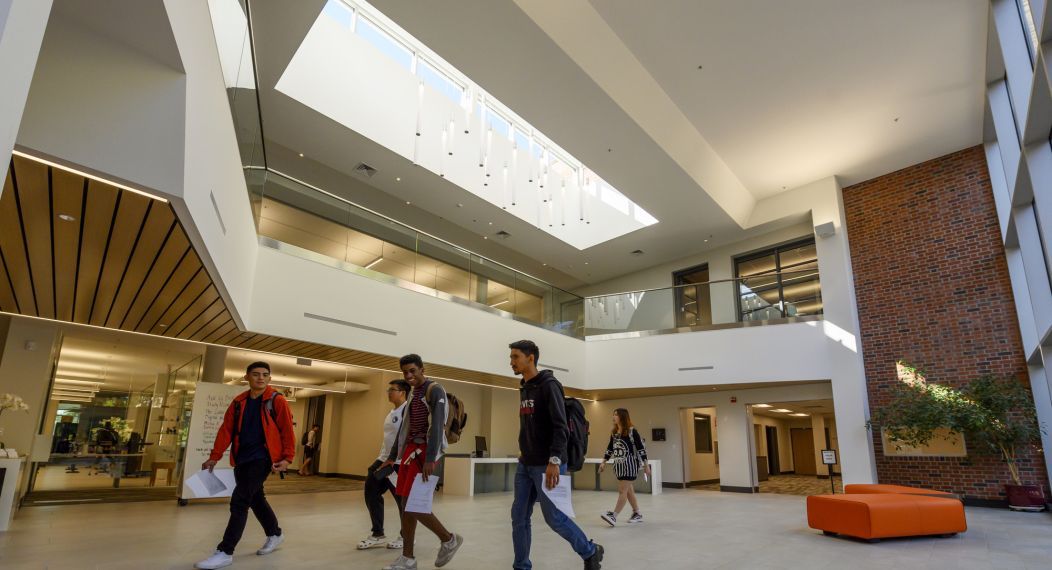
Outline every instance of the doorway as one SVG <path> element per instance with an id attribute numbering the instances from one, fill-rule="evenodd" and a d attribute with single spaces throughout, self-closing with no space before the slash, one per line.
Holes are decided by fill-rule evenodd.
<path id="1" fill-rule="evenodd" d="M 706 264 L 675 272 L 672 276 L 675 285 L 674 294 L 676 321 L 676 327 L 688 327 L 708 325 L 712 325 L 711 297 L 709 287 L 709 270 L 707 264 Z"/>
<path id="2" fill-rule="evenodd" d="M 790 429 L 793 457 L 796 475 L 817 475 L 815 463 L 815 454 L 813 434 L 813 428 L 794 428 Z"/>
<path id="3" fill-rule="evenodd" d="M 719 490 L 720 478 L 718 437 L 716 421 L 717 415 L 714 407 L 680 409 L 683 457 L 683 481 L 685 486 L 708 490 Z"/>
<path id="4" fill-rule="evenodd" d="M 765 426 L 765 436 L 767 444 L 768 472 L 772 476 L 781 474 L 781 470 L 779 458 L 779 452 L 777 430 L 776 426 Z"/>

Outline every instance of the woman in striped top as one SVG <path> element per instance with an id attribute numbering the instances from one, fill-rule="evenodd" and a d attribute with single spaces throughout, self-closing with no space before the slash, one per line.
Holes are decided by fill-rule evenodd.
<path id="1" fill-rule="evenodd" d="M 633 513 L 627 522 L 631 524 L 642 523 L 644 519 L 640 513 L 633 485 L 640 469 L 644 470 L 646 476 L 650 477 L 650 468 L 647 462 L 647 457 L 642 438 L 634 427 L 627 409 L 619 408 L 614 411 L 612 433 L 599 471 L 604 471 L 607 463 L 612 464 L 618 481 L 619 494 L 614 511 L 608 511 L 600 517 L 611 526 L 616 526 L 616 519 L 627 501 L 633 509 Z"/>

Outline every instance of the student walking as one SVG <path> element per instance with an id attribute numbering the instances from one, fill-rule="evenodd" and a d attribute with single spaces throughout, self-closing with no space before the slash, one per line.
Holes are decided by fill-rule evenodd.
<path id="1" fill-rule="evenodd" d="M 404 380 L 412 386 L 408 403 L 405 407 L 396 441 L 382 467 L 387 467 L 398 461 L 398 480 L 395 493 L 404 500 L 409 497 L 416 475 L 420 475 L 423 482 L 433 475 L 438 460 L 447 447 L 445 432 L 445 420 L 448 414 L 447 396 L 444 387 L 424 376 L 424 366 L 421 356 L 410 354 L 400 358 L 400 366 Z M 383 570 L 412 570 L 418 568 L 414 553 L 416 527 L 418 522 L 433 532 L 442 541 L 435 563 L 435 567 L 442 567 L 449 563 L 464 541 L 462 536 L 448 531 L 434 514 L 403 512 L 402 523 L 403 552 L 391 565 L 385 566 Z"/>
<path id="2" fill-rule="evenodd" d="M 550 370 L 537 371 L 539 349 L 533 341 L 523 340 L 510 344 L 510 364 L 514 374 L 523 376 L 520 385 L 520 427 L 519 438 L 520 456 L 515 477 L 514 498 L 511 512 L 515 570 L 532 570 L 530 555 L 532 536 L 531 520 L 534 504 L 540 502 L 543 517 L 548 526 L 568 542 L 584 562 L 584 570 L 599 570 L 604 554 L 604 548 L 588 539 L 581 529 L 544 494 L 542 485 L 551 490 L 558 485 L 560 476 L 566 474 L 568 429 L 563 388 Z"/>
<path id="3" fill-rule="evenodd" d="M 389 542 L 384 533 L 384 494 L 390 491 L 394 497 L 400 516 L 403 514 L 403 503 L 395 493 L 396 485 L 389 479 L 396 471 L 396 464 L 382 467 L 395 445 L 408 395 L 411 388 L 410 383 L 400 379 L 391 381 L 387 389 L 387 397 L 393 408 L 386 418 L 383 425 L 383 440 L 378 458 L 368 467 L 364 490 L 365 503 L 370 515 L 372 526 L 371 534 L 357 544 L 357 549 L 362 550 L 385 545 L 390 549 L 403 549 L 403 540 L 401 536 Z"/>
<path id="4" fill-rule="evenodd" d="M 614 510 L 601 514 L 601 519 L 611 526 L 615 526 L 617 517 L 628 500 L 634 512 L 626 522 L 630 524 L 643 523 L 643 518 L 640 512 L 633 485 L 641 468 L 649 478 L 651 473 L 642 439 L 632 422 L 627 409 L 619 408 L 614 411 L 612 433 L 599 470 L 604 471 L 607 463 L 612 464 L 618 483 L 619 494 Z"/>
<path id="5" fill-rule="evenodd" d="M 235 487 L 230 500 L 230 517 L 222 540 L 210 557 L 197 563 L 195 567 L 204 570 L 210 570 L 229 566 L 233 561 L 233 551 L 242 537 L 250 508 L 268 537 L 256 554 L 263 555 L 271 553 L 283 542 L 284 536 L 274 512 L 267 501 L 264 491 L 264 482 L 270 474 L 284 472 L 296 454 L 291 411 L 285 398 L 269 386 L 271 375 L 270 365 L 265 362 L 254 362 L 247 367 L 245 379 L 249 385 L 249 390 L 235 397 L 226 411 L 209 459 L 202 464 L 202 469 L 211 472 L 227 448 L 231 447 L 230 461 L 234 469 Z"/>
<path id="6" fill-rule="evenodd" d="M 302 476 L 311 476 L 315 470 L 311 464 L 316 462 L 318 449 L 320 426 L 314 423 L 310 430 L 304 433 L 304 438 L 303 442 L 304 447 L 302 464 L 298 472 Z"/>

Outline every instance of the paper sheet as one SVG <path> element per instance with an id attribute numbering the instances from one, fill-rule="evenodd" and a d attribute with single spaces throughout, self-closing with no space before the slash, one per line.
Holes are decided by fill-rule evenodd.
<path id="1" fill-rule="evenodd" d="M 413 484 L 408 498 L 404 510 L 408 512 L 412 512 L 428 514 L 432 513 L 432 509 L 433 499 L 439 477 L 434 475 L 430 476 L 426 482 L 422 481 L 422 474 L 417 474 Z"/>
<path id="2" fill-rule="evenodd" d="M 212 472 L 203 470 L 196 473 L 186 481 L 186 485 L 190 487 L 196 498 L 215 497 L 230 496 L 230 491 L 234 486 L 234 477 L 232 469 L 216 469 Z"/>
<path id="3" fill-rule="evenodd" d="M 572 478 L 566 475 L 561 475 L 558 483 L 554 489 L 549 489 L 542 479 L 542 492 L 549 498 L 556 508 L 571 518 L 575 518 L 571 497 L 571 490 Z"/>

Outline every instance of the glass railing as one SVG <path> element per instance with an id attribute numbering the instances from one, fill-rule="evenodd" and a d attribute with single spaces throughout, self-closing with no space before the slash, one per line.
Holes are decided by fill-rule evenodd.
<path id="1" fill-rule="evenodd" d="M 391 279 L 394 284 L 490 310 L 567 335 L 583 338 L 583 299 L 538 279 L 359 206 L 324 190 L 277 172 L 258 168 L 247 168 L 246 175 L 258 234 L 275 242 L 326 258 L 366 276 Z"/>
<path id="2" fill-rule="evenodd" d="M 819 275 L 816 267 L 811 269 L 766 273 L 745 277 L 695 284 L 594 296 L 584 299 L 584 333 L 586 337 L 611 334 L 641 332 L 679 332 L 777 322 L 822 315 L 822 305 Z"/>

